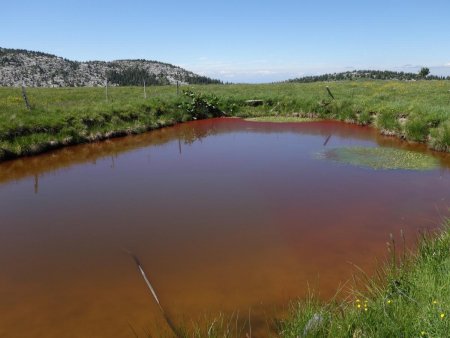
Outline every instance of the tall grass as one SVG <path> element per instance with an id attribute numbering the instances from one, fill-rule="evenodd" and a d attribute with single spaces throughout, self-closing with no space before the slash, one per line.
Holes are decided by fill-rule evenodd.
<path id="1" fill-rule="evenodd" d="M 362 272 L 356 280 L 359 288 L 351 290 L 344 301 L 323 303 L 311 297 L 305 301 L 300 301 L 292 305 L 291 317 L 281 325 L 280 333 L 281 337 L 448 337 L 450 328 L 450 223 L 447 223 L 439 235 L 424 234 L 420 240 L 418 249 L 416 253 L 409 252 L 402 255 L 398 254 L 395 241 L 391 239 L 389 246 L 391 253 L 391 258 L 375 277 L 367 277 Z M 311 326 L 314 317 L 317 325 Z"/>
<path id="2" fill-rule="evenodd" d="M 215 116 L 219 110 L 230 116 L 249 117 L 298 115 L 299 117 L 333 119 L 363 124 L 373 123 L 385 132 L 397 135 L 413 141 L 428 142 L 433 149 L 449 152 L 450 140 L 450 80 L 409 82 L 391 81 L 345 81 L 341 82 L 297 84 L 293 83 L 250 85 L 198 85 L 186 87 L 188 95 L 178 95 L 175 86 L 147 87 L 147 99 L 143 94 L 143 87 L 110 87 L 107 102 L 103 88 L 28 88 L 27 92 L 32 109 L 28 110 L 24 104 L 20 88 L 0 88 L 0 159 L 32 154 L 56 147 L 83 142 L 90 142 L 109 137 L 142 132 L 159 127 L 193 119 Z M 249 105 L 245 102 L 252 99 L 262 100 L 263 104 L 256 107 Z"/>

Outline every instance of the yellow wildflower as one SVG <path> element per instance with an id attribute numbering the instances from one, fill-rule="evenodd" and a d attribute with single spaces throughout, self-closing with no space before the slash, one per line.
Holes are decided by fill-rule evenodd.
<path id="1" fill-rule="evenodd" d="M 445 314 L 443 313 L 442 314 L 441 312 L 440 317 L 442 320 L 445 316 Z"/>
<path id="2" fill-rule="evenodd" d="M 392 300 L 388 299 L 387 302 L 387 304 L 391 304 L 392 302 Z"/>
<path id="3" fill-rule="evenodd" d="M 437 301 L 435 300 L 433 300 L 432 304 L 437 304 Z"/>

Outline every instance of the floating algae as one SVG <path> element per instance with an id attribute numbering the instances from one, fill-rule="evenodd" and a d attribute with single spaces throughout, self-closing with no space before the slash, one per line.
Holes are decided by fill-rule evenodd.
<path id="1" fill-rule="evenodd" d="M 436 159 L 429 155 L 421 153 L 393 148 L 385 148 L 379 147 L 375 148 L 369 147 L 348 147 L 346 148 L 341 148 L 331 149 L 321 154 L 321 157 L 343 163 L 348 164 L 375 169 L 392 169 L 415 170 L 430 170 L 438 167 L 439 163 Z"/>

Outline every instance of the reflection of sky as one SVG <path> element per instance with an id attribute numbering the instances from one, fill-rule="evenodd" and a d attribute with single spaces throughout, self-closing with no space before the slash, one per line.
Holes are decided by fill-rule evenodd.
<path id="1" fill-rule="evenodd" d="M 450 75 L 444 65 L 450 63 L 450 47 L 448 43 L 450 1 L 438 0 L 428 2 L 416 0 L 342 1 L 323 0 L 319 1 L 275 0 L 221 1 L 153 1 L 135 0 L 124 2 L 73 0 L 66 1 L 42 0 L 37 2 L 27 1 L 2 1 L 2 12 L 6 14 L 0 19 L 1 46 L 44 51 L 77 60 L 105 60 L 142 58 L 172 63 L 226 81 L 246 81 L 253 82 L 281 80 L 299 76 L 346 70 L 346 68 L 404 70 L 406 64 L 430 67 L 433 75 Z"/>

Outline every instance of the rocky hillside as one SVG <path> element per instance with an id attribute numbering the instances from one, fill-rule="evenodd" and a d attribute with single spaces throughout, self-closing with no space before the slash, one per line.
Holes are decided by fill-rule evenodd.
<path id="1" fill-rule="evenodd" d="M 54 55 L 38 52 L 22 50 L 0 48 L 0 86 L 20 86 L 23 80 L 28 87 L 61 87 L 70 86 L 74 87 L 87 86 L 104 86 L 107 78 L 109 85 L 142 85 L 144 80 L 149 85 L 158 85 L 173 84 L 178 81 L 182 84 L 199 84 L 220 83 L 220 81 L 201 76 L 176 66 L 155 61 L 139 60 L 121 60 L 109 62 L 98 61 L 80 62 L 68 60 Z"/>

